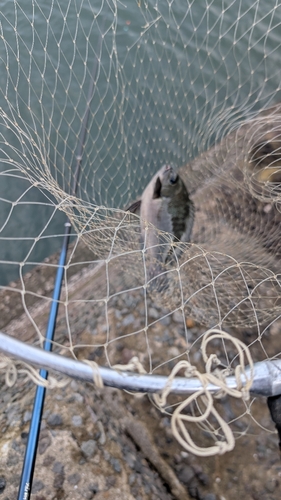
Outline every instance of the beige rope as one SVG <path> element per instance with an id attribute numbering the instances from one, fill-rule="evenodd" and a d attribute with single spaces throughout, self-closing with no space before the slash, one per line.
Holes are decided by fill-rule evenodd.
<path id="1" fill-rule="evenodd" d="M 180 370 L 185 369 L 185 377 L 197 377 L 204 387 L 188 397 L 174 409 L 171 420 L 171 426 L 173 434 L 180 444 L 188 451 L 198 456 L 210 456 L 218 454 L 222 454 L 233 449 L 235 442 L 232 430 L 229 425 L 220 415 L 214 406 L 214 400 L 219 394 L 212 395 L 208 389 L 208 384 L 214 384 L 220 387 L 219 396 L 221 397 L 226 394 L 236 398 L 249 399 L 249 391 L 251 387 L 253 379 L 253 362 L 249 350 L 245 344 L 227 333 L 218 329 L 211 329 L 204 334 L 201 345 L 202 354 L 205 365 L 205 373 L 200 372 L 186 360 L 179 361 L 172 371 L 168 379 L 165 387 L 161 395 L 154 395 L 154 400 L 159 409 L 163 410 L 167 403 L 167 398 L 171 390 L 172 381 Z M 236 349 L 238 356 L 238 364 L 233 372 L 237 382 L 237 389 L 228 388 L 224 378 L 229 374 L 229 369 L 220 371 L 216 368 L 220 362 L 215 354 L 207 355 L 207 347 L 213 339 L 229 340 Z M 191 437 L 190 433 L 187 428 L 188 423 L 205 423 L 211 434 L 215 433 L 208 419 L 211 415 L 216 420 L 223 437 L 221 441 L 216 440 L 214 445 L 209 447 L 199 447 Z M 199 400 L 205 409 L 199 416 L 182 413 L 193 403 L 197 403 L 199 409 Z M 250 367 L 250 379 L 247 375 L 245 368 L 245 358 Z"/>
<path id="2" fill-rule="evenodd" d="M 38 370 L 24 362 L 15 362 L 11 359 L 2 354 L 1 353 L 0 360 L 0 370 L 5 371 L 5 382 L 8 387 L 12 387 L 17 381 L 18 374 L 25 374 L 31 380 L 36 384 L 50 389 L 57 387 L 60 388 L 64 387 L 70 382 L 69 379 L 58 380 L 54 377 L 50 376 L 49 375 L 47 380 L 40 376 Z M 25 368 L 21 368 L 22 365 Z"/>

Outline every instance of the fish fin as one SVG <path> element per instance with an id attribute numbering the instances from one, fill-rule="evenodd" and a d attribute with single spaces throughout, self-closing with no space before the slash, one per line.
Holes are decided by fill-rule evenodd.
<path id="1" fill-rule="evenodd" d="M 141 200 L 138 200 L 136 201 L 131 205 L 127 208 L 126 209 L 125 211 L 130 211 L 131 213 L 135 213 L 136 215 L 140 215 Z"/>
<path id="2" fill-rule="evenodd" d="M 161 181 L 159 177 L 157 177 L 154 188 L 153 197 L 153 199 L 156 199 L 161 197 L 161 191 L 162 185 Z"/>

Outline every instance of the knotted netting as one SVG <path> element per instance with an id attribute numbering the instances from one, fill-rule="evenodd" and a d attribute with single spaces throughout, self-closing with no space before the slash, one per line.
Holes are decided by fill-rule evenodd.
<path id="1" fill-rule="evenodd" d="M 150 374 L 170 375 L 179 361 L 190 363 L 179 367 L 191 374 L 200 373 L 207 361 L 200 349 L 206 330 L 213 328 L 229 331 L 235 341 L 223 335 L 213 338 L 214 346 L 206 373 L 213 372 L 212 360 L 223 369 L 219 378 L 245 364 L 240 355 L 240 342 L 244 340 L 244 352 L 247 363 L 280 357 L 277 333 L 281 315 L 279 266 L 280 258 L 280 148 L 281 126 L 280 87 L 281 4 L 275 1 L 185 2 L 90 2 L 6 2 L 1 11 L 0 155 L 1 159 L 1 248 L 0 253 L 2 330 L 33 345 L 42 345 L 57 263 L 56 257 L 50 257 L 61 245 L 65 215 L 73 226 L 72 240 L 64 271 L 64 283 L 54 347 L 61 355 L 94 361 L 100 366 L 127 366 L 132 358 L 137 361 L 133 366 Z M 162 234 L 161 245 L 169 247 L 174 257 L 152 279 L 148 272 L 154 260 L 151 248 L 140 245 L 140 217 L 127 211 L 127 207 L 140 196 L 150 180 L 163 164 L 175 164 L 195 206 L 195 218 L 190 242 L 175 242 L 171 234 Z M 90 109 L 76 191 L 72 190 L 87 105 Z M 221 418 L 213 412 L 214 422 L 210 424 L 216 440 L 227 441 Z M 199 418 L 210 406 L 205 395 L 198 397 L 192 410 Z M 235 419 L 251 413 L 242 387 L 243 409 Z M 88 91 L 92 79 L 94 84 L 90 102 Z"/>

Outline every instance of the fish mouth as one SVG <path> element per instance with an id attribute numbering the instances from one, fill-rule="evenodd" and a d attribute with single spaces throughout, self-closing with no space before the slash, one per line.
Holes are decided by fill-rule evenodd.
<path id="1" fill-rule="evenodd" d="M 169 175 L 169 181 L 172 185 L 177 183 L 178 179 L 178 175 L 175 170 L 175 167 L 172 165 L 167 164 L 167 165 L 163 166 L 165 167 L 164 173 L 166 174 L 167 172 Z"/>

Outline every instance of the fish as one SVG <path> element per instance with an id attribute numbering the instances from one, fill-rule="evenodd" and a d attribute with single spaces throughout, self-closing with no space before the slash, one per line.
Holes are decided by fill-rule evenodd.
<path id="1" fill-rule="evenodd" d="M 172 242 L 190 242 L 194 220 L 195 208 L 185 184 L 173 166 L 165 164 L 160 169 L 153 177 L 143 192 L 141 198 L 128 207 L 127 210 L 140 216 L 141 234 L 142 243 L 154 264 L 148 273 L 150 279 L 163 270 L 163 266 L 171 259 L 175 253 L 178 257 L 181 252 L 179 247 L 172 248 L 172 243 L 158 230 L 169 233 L 172 237 Z"/>

